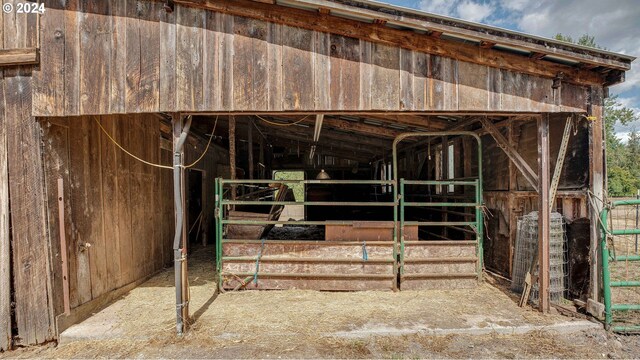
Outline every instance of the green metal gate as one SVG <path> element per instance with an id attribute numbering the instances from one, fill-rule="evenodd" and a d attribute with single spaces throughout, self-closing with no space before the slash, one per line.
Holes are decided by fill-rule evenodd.
<path id="1" fill-rule="evenodd" d="M 481 141 L 474 132 L 455 131 L 453 132 L 409 133 L 398 136 L 393 143 L 393 180 L 230 180 L 217 178 L 215 184 L 216 220 L 216 267 L 220 289 L 258 288 L 258 281 L 265 281 L 264 288 L 286 288 L 291 287 L 327 290 L 398 289 L 405 284 L 409 288 L 423 288 L 425 281 L 449 282 L 462 279 L 478 281 L 482 276 L 482 241 L 483 237 Z M 337 211 L 345 207 L 379 207 L 392 208 L 393 215 L 380 231 L 390 232 L 388 240 L 366 241 L 356 238 L 338 241 L 287 239 L 261 239 L 229 238 L 225 227 L 234 225 L 261 226 L 272 225 L 299 226 L 368 226 L 362 220 L 328 220 L 324 221 L 255 219 L 234 219 L 229 216 L 229 209 L 234 206 L 263 206 L 295 205 L 331 207 Z M 397 146 L 402 140 L 412 137 L 436 137 L 441 136 L 470 136 L 476 140 L 478 156 L 477 179 L 415 180 L 398 179 Z M 367 186 L 385 188 L 391 196 L 381 201 L 309 201 L 245 200 L 231 199 L 226 189 L 239 186 L 252 186 L 294 183 L 312 185 Z M 444 186 L 473 187 L 471 200 L 461 202 L 415 201 L 409 187 Z M 407 210 L 420 208 L 469 209 L 464 221 L 420 221 L 406 218 Z M 417 238 L 407 239 L 410 228 L 444 227 L 462 228 L 471 235 L 459 240 L 421 240 Z M 437 269 L 433 273 L 427 269 Z"/>
<path id="2" fill-rule="evenodd" d="M 637 213 L 640 199 L 614 201 L 601 211 L 601 222 L 602 234 L 601 241 L 603 281 L 603 290 L 605 310 L 605 328 L 618 332 L 640 332 L 640 255 L 637 247 L 638 237 L 640 230 L 638 226 Z"/>

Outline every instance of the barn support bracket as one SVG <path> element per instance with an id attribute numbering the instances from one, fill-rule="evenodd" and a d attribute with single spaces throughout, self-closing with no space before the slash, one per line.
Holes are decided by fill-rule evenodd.
<path id="1" fill-rule="evenodd" d="M 484 128 L 494 139 L 498 145 L 505 153 L 534 189 L 537 193 L 539 190 L 539 180 L 537 175 L 517 151 L 516 149 L 511 146 L 508 141 L 502 134 L 498 128 L 488 119 L 483 117 L 478 119 Z"/>

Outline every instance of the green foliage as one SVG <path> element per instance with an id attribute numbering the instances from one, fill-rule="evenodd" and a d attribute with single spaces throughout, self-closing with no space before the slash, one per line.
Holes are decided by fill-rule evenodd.
<path id="1" fill-rule="evenodd" d="M 627 125 L 639 119 L 637 114 L 632 110 L 623 106 L 617 96 L 611 96 L 605 99 L 604 110 L 604 126 L 606 145 L 608 185 L 608 192 L 610 196 L 630 196 L 636 194 L 636 189 L 640 189 L 640 134 L 634 130 L 631 133 L 627 142 L 623 143 L 615 134 L 615 128 L 616 124 Z M 582 35 L 576 42 L 570 36 L 559 33 L 554 38 L 558 40 L 601 49 L 597 44 L 594 37 L 587 34 Z"/>
<path id="2" fill-rule="evenodd" d="M 274 173 L 274 180 L 304 180 L 304 171 L 285 171 L 279 170 Z M 286 185 L 291 188 L 294 194 L 295 200 L 296 202 L 300 202 L 304 201 L 304 184 L 300 183 L 289 183 Z"/>

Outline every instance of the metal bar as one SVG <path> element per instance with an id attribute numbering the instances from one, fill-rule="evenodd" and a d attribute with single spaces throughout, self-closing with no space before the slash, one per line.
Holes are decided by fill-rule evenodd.
<path id="1" fill-rule="evenodd" d="M 405 180 L 405 184 L 410 185 L 464 185 L 475 186 L 476 184 L 475 180 L 473 181 L 448 180 Z"/>
<path id="2" fill-rule="evenodd" d="M 610 234 L 615 235 L 629 235 L 640 234 L 640 229 L 624 229 L 620 230 L 612 230 L 611 229 Z"/>
<path id="3" fill-rule="evenodd" d="M 400 210 L 400 253 L 399 260 L 400 264 L 399 265 L 400 269 L 399 270 L 401 275 L 404 274 L 404 263 L 405 247 L 404 243 L 405 239 L 404 237 L 405 215 L 405 180 L 400 178 L 400 200 L 399 198 L 400 206 L 399 204 Z"/>
<path id="4" fill-rule="evenodd" d="M 221 179 L 222 185 L 229 184 L 287 184 L 291 183 L 314 184 L 333 184 L 356 185 L 393 185 L 396 183 L 392 180 L 284 180 L 262 179 L 256 179 L 252 180 L 240 179 L 233 180 L 229 179 Z"/>
<path id="5" fill-rule="evenodd" d="M 640 199 L 628 199 L 624 200 L 619 200 L 612 202 L 612 207 L 614 207 L 626 205 L 640 205 Z"/>
<path id="6" fill-rule="evenodd" d="M 308 257 L 304 258 L 296 257 L 274 257 L 264 256 L 260 257 L 256 256 L 238 256 L 234 257 L 223 257 L 223 261 L 248 262 L 255 262 L 258 258 L 261 263 L 269 262 L 274 263 L 292 262 L 293 263 L 336 263 L 359 264 L 380 264 L 393 263 L 394 259 L 378 258 L 369 258 L 366 260 L 359 258 L 312 258 Z M 362 245 L 360 243 L 356 245 Z"/>
<path id="7" fill-rule="evenodd" d="M 482 205 L 479 203 L 465 203 L 445 202 L 405 202 L 404 204 L 405 206 L 414 207 L 418 206 L 419 207 L 476 207 Z"/>
<path id="8" fill-rule="evenodd" d="M 291 201 L 260 201 L 238 200 L 222 200 L 222 205 L 298 205 L 321 206 L 374 206 L 378 207 L 383 206 L 394 206 L 397 204 L 393 202 L 343 202 L 309 201 L 303 201 L 299 202 Z"/>
<path id="9" fill-rule="evenodd" d="M 617 326 L 612 328 L 613 331 L 619 333 L 625 333 L 636 332 L 640 332 L 640 326 Z"/>
<path id="10" fill-rule="evenodd" d="M 266 239 L 263 243 L 278 245 L 284 244 L 289 245 L 300 245 L 323 246 L 347 246 L 362 245 L 362 241 L 336 241 L 314 240 L 294 240 Z M 264 240 L 244 239 L 222 239 L 222 244 L 262 244 Z M 366 246 L 393 246 L 393 241 L 368 241 Z"/>
<path id="11" fill-rule="evenodd" d="M 615 256 L 615 260 L 618 261 L 640 261 L 640 255 L 617 255 L 619 256 Z"/>
<path id="12" fill-rule="evenodd" d="M 352 225 L 360 221 L 292 221 L 260 220 L 226 220 L 224 219 L 220 222 L 223 224 L 246 225 L 265 225 L 272 224 L 276 225 L 278 224 L 301 225 L 314 225 L 318 226 L 327 225 Z"/>
<path id="13" fill-rule="evenodd" d="M 477 269 L 478 275 L 478 280 L 481 281 L 482 280 L 483 260 L 483 233 L 484 229 L 483 214 L 481 207 L 476 207 L 476 235 L 477 247 L 476 254 L 478 261 Z M 476 202 L 481 203 L 482 201 L 482 182 L 480 177 L 477 181 L 476 190 Z M 479 149 L 479 161 L 481 161 L 481 152 Z"/>
<path id="14" fill-rule="evenodd" d="M 640 311 L 640 304 L 613 304 L 611 309 L 613 310 L 611 311 Z"/>
<path id="15" fill-rule="evenodd" d="M 410 225 L 416 226 L 414 225 L 423 226 L 449 226 L 447 225 L 456 226 L 474 226 L 477 224 L 475 221 L 471 222 L 456 222 L 452 221 L 440 222 L 431 222 L 411 221 L 405 221 L 404 224 L 412 226 Z"/>
<path id="16" fill-rule="evenodd" d="M 640 205 L 636 205 L 635 208 L 636 212 L 635 227 L 636 229 L 640 227 Z M 635 234 L 635 252 L 638 253 L 638 234 Z M 637 189 L 636 199 L 640 201 L 640 189 Z"/>
<path id="17" fill-rule="evenodd" d="M 609 207 L 604 207 L 600 214 L 601 220 L 601 241 L 600 246 L 602 254 L 602 269 L 603 273 L 602 277 L 603 287 L 603 300 L 605 308 L 605 328 L 608 330 L 612 323 L 612 308 L 610 279 L 609 256 L 609 250 L 607 244 L 607 229 L 603 227 L 606 226 L 609 211 Z"/>
<path id="18" fill-rule="evenodd" d="M 612 287 L 640 287 L 640 281 L 614 281 L 610 283 L 611 288 Z"/>
<path id="19" fill-rule="evenodd" d="M 266 278 L 290 278 L 325 279 L 350 279 L 373 280 L 382 280 L 395 278 L 393 275 L 379 274 L 347 274 L 339 273 L 341 274 L 329 273 L 266 273 L 258 272 L 259 277 L 263 279 Z M 252 277 L 256 274 L 252 272 L 245 272 L 241 273 L 235 273 L 233 274 L 241 278 L 250 276 Z"/>

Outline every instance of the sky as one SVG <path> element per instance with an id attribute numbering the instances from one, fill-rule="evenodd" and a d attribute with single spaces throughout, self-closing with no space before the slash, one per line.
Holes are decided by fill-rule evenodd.
<path id="1" fill-rule="evenodd" d="M 618 96 L 619 101 L 625 106 L 635 110 L 636 116 L 640 118 L 640 0 L 462 0 L 377 0 L 392 4 L 500 27 L 546 37 L 553 37 L 558 32 L 576 39 L 585 34 L 593 35 L 599 46 L 608 50 L 639 57 L 632 65 L 632 69 L 626 73 L 626 82 L 610 87 L 610 93 Z M 640 131 L 640 119 L 627 126 L 616 125 L 617 136 L 624 140 L 629 131 L 633 129 Z"/>

